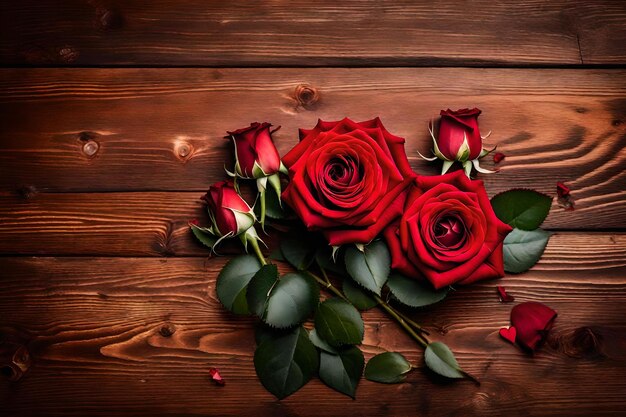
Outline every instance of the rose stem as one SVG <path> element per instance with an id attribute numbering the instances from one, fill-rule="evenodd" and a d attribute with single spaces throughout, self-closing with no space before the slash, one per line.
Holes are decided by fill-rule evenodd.
<path id="1" fill-rule="evenodd" d="M 319 268 L 326 283 L 326 285 L 332 285 L 325 270 L 316 259 L 316 262 Z"/>
<path id="2" fill-rule="evenodd" d="M 413 338 L 421 345 L 425 348 L 428 344 L 428 341 L 422 336 L 417 333 L 401 315 L 386 302 L 374 293 L 374 297 L 384 310 L 388 312 L 409 334 Z M 323 268 L 320 265 L 320 269 L 325 277 L 326 281 L 322 280 L 321 278 L 310 272 L 308 273 L 320 284 L 344 300 L 349 302 L 343 294 L 335 287 L 331 284 L 326 275 Z M 418 331 L 422 328 L 415 322 L 411 321 L 413 325 L 417 327 Z"/>
<path id="3" fill-rule="evenodd" d="M 412 326 L 421 333 L 425 334 L 426 335 L 430 335 L 430 334 L 426 329 L 422 328 L 422 327 L 399 310 L 395 310 L 398 315 L 405 321 L 410 325 Z"/>
<path id="4" fill-rule="evenodd" d="M 339 297 L 345 301 L 349 303 L 349 302 L 342 292 L 330 283 L 330 281 L 326 281 L 314 274 L 309 271 L 305 271 L 318 282 L 318 284 L 322 286 L 335 295 Z"/>
<path id="5" fill-rule="evenodd" d="M 260 247 L 259 247 L 257 239 L 253 239 L 249 240 L 250 243 L 253 248 L 256 255 L 262 265 L 267 265 L 267 261 L 266 261 L 264 256 L 261 251 Z"/>
<path id="6" fill-rule="evenodd" d="M 428 335 L 429 333 L 418 324 L 399 311 L 394 309 L 395 313 L 399 316 L 410 325 L 420 332 Z M 317 264 L 326 282 L 325 286 L 332 285 L 324 268 L 320 263 L 316 261 Z M 386 303 L 389 308 L 393 309 L 390 305 Z"/>
<path id="7" fill-rule="evenodd" d="M 386 311 L 406 330 L 409 335 L 421 345 L 425 348 L 429 345 L 428 341 L 422 336 L 415 332 L 415 331 L 403 318 L 378 295 L 374 294 L 374 297 L 381 306 Z"/>
<path id="8" fill-rule="evenodd" d="M 409 333 L 409 335 L 425 348 L 428 344 L 428 342 L 424 337 L 419 335 L 396 311 L 381 298 L 377 295 L 374 294 L 375 299 L 382 307 L 386 311 Z M 308 271 L 306 272 L 311 276 L 322 286 L 345 301 L 349 302 L 340 290 L 338 290 L 328 279 L 322 267 L 321 269 L 326 280 L 325 280 L 314 274 Z M 255 252 L 255 253 L 262 265 L 266 265 L 267 263 L 261 251 L 257 241 L 255 239 L 250 242 Z M 412 323 L 422 329 L 415 322 Z"/>
<path id="9" fill-rule="evenodd" d="M 395 319 L 405 330 L 409 335 L 423 347 L 426 348 L 429 343 L 425 337 L 418 334 L 409 324 L 410 323 L 419 330 L 423 331 L 419 325 L 410 319 L 406 320 L 401 313 L 398 312 L 394 309 L 378 295 L 374 294 L 375 299 L 383 309 Z M 316 275 L 308 271 L 305 271 L 321 285 L 328 290 L 345 301 L 349 302 L 342 292 L 333 286 L 323 268 L 320 265 L 320 269 L 325 278 L 323 279 Z M 250 241 L 257 257 L 263 266 L 267 264 L 264 256 L 261 251 L 256 238 Z M 467 378 L 480 385 L 480 383 L 475 377 L 468 373 L 461 370 L 461 373 L 465 375 Z"/>

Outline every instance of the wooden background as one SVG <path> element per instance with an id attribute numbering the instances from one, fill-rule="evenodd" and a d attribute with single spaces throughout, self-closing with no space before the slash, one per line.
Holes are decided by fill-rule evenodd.
<path id="1" fill-rule="evenodd" d="M 474 1 L 218 1 L 14 0 L 0 4 L 0 304 L 0 415 L 343 416 L 599 416 L 623 414 L 626 404 L 626 5 L 623 1 L 522 0 L 514 2 Z M 555 203 L 544 227 L 555 232 L 540 263 L 527 273 L 459 289 L 444 303 L 412 315 L 452 348 L 463 367 L 483 381 L 479 387 L 466 380 L 444 384 L 422 369 L 412 372 L 404 384 L 387 386 L 361 380 L 355 402 L 314 380 L 290 398 L 278 402 L 257 380 L 252 363 L 254 319 L 230 316 L 215 300 L 215 276 L 228 257 L 212 258 L 194 242 L 185 223 L 204 214 L 199 198 L 210 184 L 222 178 L 229 148 L 223 134 L 257 120 L 283 126 L 274 136 L 281 154 L 297 143 L 297 127 L 311 128 L 318 118 L 335 120 L 348 116 L 358 121 L 379 116 L 390 131 L 406 138 L 410 162 L 417 173 L 436 174 L 438 167 L 421 162 L 416 152 L 430 149 L 427 123 L 442 108 L 474 107 L 482 108 L 481 127 L 506 156 L 499 174 L 482 176 L 491 195 L 517 185 L 554 195 L 557 180 L 570 185 L 576 209 L 568 212 Z M 498 303 L 494 285 L 502 284 L 520 301 L 542 301 L 560 313 L 546 346 L 532 358 L 499 338 L 497 329 L 508 324 L 511 305 Z M 379 311 L 365 312 L 366 335 L 363 347 L 367 357 L 384 350 L 397 350 L 421 366 L 421 350 Z M 11 382 L 10 356 L 24 346 L 32 359 L 21 379 Z M 208 378 L 208 367 L 218 367 L 228 383 L 217 388 Z"/>

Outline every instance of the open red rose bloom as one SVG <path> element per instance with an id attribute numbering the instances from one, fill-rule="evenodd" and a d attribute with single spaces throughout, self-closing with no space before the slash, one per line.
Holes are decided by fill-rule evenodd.
<path id="1" fill-rule="evenodd" d="M 388 133 L 378 118 L 358 123 L 346 118 L 338 122 L 325 122 L 320 120 L 313 130 L 300 130 L 301 141 L 282 159 L 290 174 L 290 182 L 282 196 L 302 220 L 309 230 L 321 230 L 332 246 L 352 243 L 368 243 L 378 235 L 387 224 L 402 213 L 406 196 L 404 191 L 415 176 L 409 165 L 404 148 L 404 139 Z"/>
<path id="2" fill-rule="evenodd" d="M 482 181 L 471 181 L 460 171 L 440 176 L 419 176 L 410 187 L 402 217 L 385 229 L 385 235 L 392 257 L 392 267 L 409 276 L 427 278 L 436 289 L 456 283 L 467 284 L 483 279 L 496 278 L 504 275 L 502 244 L 503 240 L 512 229 L 496 217 L 484 188 Z"/>

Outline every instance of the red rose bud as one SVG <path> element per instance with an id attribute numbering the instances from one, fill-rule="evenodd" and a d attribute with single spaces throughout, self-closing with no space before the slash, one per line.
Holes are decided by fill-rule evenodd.
<path id="1" fill-rule="evenodd" d="M 515 306 L 511 312 L 511 320 L 512 326 L 516 328 L 517 332 L 516 340 L 521 345 L 533 351 L 537 348 L 544 339 L 552 326 L 557 315 L 556 311 L 541 303 L 535 302 L 526 302 Z"/>
<path id="2" fill-rule="evenodd" d="M 229 136 L 225 137 L 233 140 L 235 147 L 236 164 L 235 165 L 235 174 L 240 177 L 245 178 L 254 178 L 256 179 L 269 176 L 278 173 L 281 168 L 281 162 L 279 154 L 272 140 L 270 128 L 272 125 L 266 122 L 262 123 L 254 122 L 249 127 L 227 132 Z"/>
<path id="3" fill-rule="evenodd" d="M 432 129 L 430 131 L 433 141 L 435 158 L 423 158 L 431 161 L 438 158 L 444 161 L 442 171 L 444 175 L 455 161 L 461 162 L 468 177 L 471 171 L 472 165 L 478 172 L 487 173 L 495 172 L 481 168 L 477 160 L 490 152 L 484 150 L 477 120 L 482 111 L 477 108 L 470 109 L 466 108 L 455 111 L 449 109 L 440 111 L 441 119 L 439 125 L 439 131 L 436 138 Z"/>
<path id="4" fill-rule="evenodd" d="M 235 189 L 232 181 L 222 181 L 211 186 L 208 192 L 203 198 L 207 205 L 212 224 L 211 230 L 215 236 L 236 236 L 252 228 L 256 219 L 253 211 L 238 193 Z"/>

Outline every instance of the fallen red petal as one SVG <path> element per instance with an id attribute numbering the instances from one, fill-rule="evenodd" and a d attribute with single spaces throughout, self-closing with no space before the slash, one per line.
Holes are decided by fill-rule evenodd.
<path id="1" fill-rule="evenodd" d="M 517 332 L 515 326 L 511 326 L 507 328 L 501 328 L 499 331 L 499 335 L 506 340 L 513 344 L 515 344 Z"/>
<path id="2" fill-rule="evenodd" d="M 516 305 L 511 312 L 511 323 L 517 330 L 517 342 L 521 345 L 533 351 L 541 344 L 550 330 L 557 315 L 556 311 L 541 303 L 535 302 L 526 302 Z"/>
<path id="3" fill-rule="evenodd" d="M 221 376 L 218 369 L 216 368 L 210 368 L 209 371 L 209 375 L 214 382 L 219 385 L 225 385 L 225 381 L 224 380 Z"/>
<path id="4" fill-rule="evenodd" d="M 501 302 L 506 303 L 515 301 L 515 297 L 508 294 L 506 292 L 505 288 L 501 286 L 497 286 L 497 291 Z"/>
<path id="5" fill-rule="evenodd" d="M 493 155 L 493 159 L 494 163 L 499 163 L 506 158 L 505 154 L 498 152 Z"/>
<path id="6" fill-rule="evenodd" d="M 564 183 L 560 181 L 556 183 L 557 193 L 557 194 L 559 198 L 563 198 L 570 195 L 570 188 L 564 184 Z"/>

